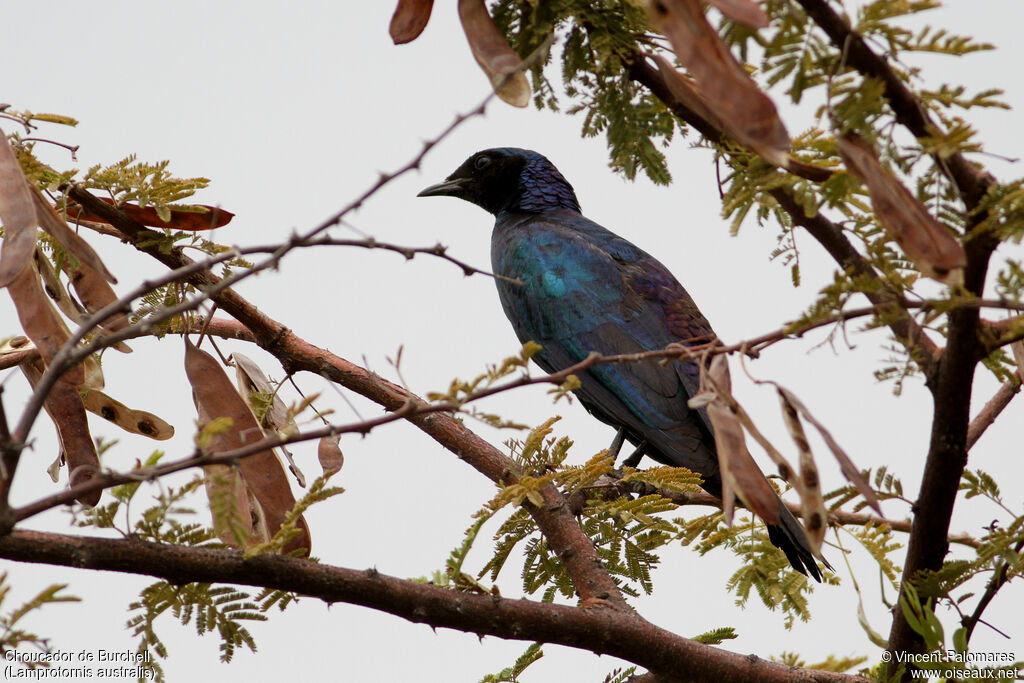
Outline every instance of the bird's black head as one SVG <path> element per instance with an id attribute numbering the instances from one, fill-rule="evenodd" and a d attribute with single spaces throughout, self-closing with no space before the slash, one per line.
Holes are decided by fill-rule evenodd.
<path id="1" fill-rule="evenodd" d="M 535 213 L 557 208 L 570 209 L 579 212 L 580 208 L 572 187 L 548 159 L 533 151 L 516 148 L 496 148 L 478 152 L 470 157 L 443 182 L 424 189 L 417 196 L 454 196 L 473 203 L 496 215 L 504 211 Z"/>

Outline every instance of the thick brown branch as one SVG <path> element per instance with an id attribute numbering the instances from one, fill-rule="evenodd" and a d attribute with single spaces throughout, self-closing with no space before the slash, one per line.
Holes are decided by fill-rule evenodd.
<path id="1" fill-rule="evenodd" d="M 935 132 L 937 127 L 918 98 L 891 68 L 887 60 L 874 52 L 860 35 L 853 31 L 845 19 L 837 13 L 827 0 L 798 0 L 801 6 L 829 37 L 835 47 L 843 53 L 845 62 L 864 75 L 880 80 L 884 84 L 886 97 L 898 121 L 917 138 L 924 137 Z M 975 209 L 993 182 L 993 178 L 977 165 L 966 160 L 962 153 L 956 152 L 948 156 L 935 157 L 937 164 L 957 187 L 965 206 L 969 210 Z"/>
<path id="2" fill-rule="evenodd" d="M 459 592 L 388 576 L 373 570 L 358 571 L 275 555 L 262 555 L 246 559 L 239 552 L 168 545 L 141 541 L 72 536 L 19 530 L 0 540 L 0 556 L 10 560 L 148 575 L 175 583 L 204 582 L 274 588 L 314 597 L 329 602 L 344 602 L 379 610 L 419 623 L 510 639 L 550 642 L 623 658 L 665 676 L 665 680 L 684 678 L 689 681 L 792 683 L 796 681 L 843 683 L 865 680 L 859 677 L 814 670 L 802 670 L 750 656 L 736 654 L 686 639 L 653 625 L 631 612 L 599 608 L 577 607 Z"/>
<path id="3" fill-rule="evenodd" d="M 873 303 L 892 307 L 895 316 L 890 328 L 924 370 L 934 398 L 935 408 L 931 445 L 909 540 L 904 581 L 923 569 L 939 569 L 948 548 L 948 528 L 958 486 L 966 461 L 966 442 L 971 387 L 976 364 L 984 352 L 978 339 L 979 319 L 977 309 L 962 309 L 950 312 L 949 345 L 941 355 L 903 305 L 898 294 L 884 287 L 870 298 Z M 920 137 L 927 133 L 927 119 L 914 98 L 901 83 L 888 83 L 893 74 L 824 2 L 800 0 L 841 49 L 854 43 L 851 64 L 885 81 L 899 119 Z M 821 216 L 810 218 L 788 192 L 777 190 L 772 195 L 797 224 L 808 230 L 840 264 L 855 274 L 877 278 L 872 268 L 843 235 L 839 228 Z M 984 195 L 992 179 L 968 163 L 960 154 L 943 166 L 959 189 L 966 207 L 973 210 Z M 981 294 L 994 241 L 988 235 L 980 235 L 966 244 L 968 263 L 965 273 L 965 289 L 976 296 Z M 685 119 L 687 113 L 673 106 L 671 95 L 656 71 L 647 66 L 640 58 L 630 67 L 630 74 Z M 896 610 L 890 636 L 890 650 L 916 652 L 922 648 L 921 640 L 909 627 L 900 610 Z M 973 225 L 983 218 L 976 213 L 970 218 Z"/>
<path id="4" fill-rule="evenodd" d="M 979 339 L 979 317 L 975 310 L 962 309 L 949 313 L 948 346 L 928 379 L 934 402 L 933 427 L 904 568 L 903 581 L 911 580 L 922 570 L 939 570 L 948 551 L 947 534 L 960 480 L 967 461 L 970 399 L 976 364 L 987 353 Z M 826 0 L 799 0 L 812 19 L 821 27 L 844 56 L 845 61 L 863 74 L 880 80 L 885 85 L 886 95 L 897 120 L 918 138 L 938 132 L 926 109 L 885 60 L 871 49 Z M 984 213 L 975 211 L 995 180 L 982 169 L 967 161 L 961 152 L 935 158 L 935 163 L 955 185 L 970 216 L 967 228 L 971 230 L 985 218 Z M 965 245 L 968 255 L 968 264 L 965 270 L 965 290 L 977 296 L 982 295 L 989 261 L 997 242 L 991 235 L 976 233 Z M 919 652 L 924 647 L 922 639 L 910 627 L 901 610 L 895 610 L 889 640 L 890 651 Z M 890 664 L 890 675 L 896 670 L 896 664 Z"/>
<path id="5" fill-rule="evenodd" d="M 348 361 L 306 342 L 229 287 L 215 293 L 212 298 L 221 309 L 236 319 L 252 336 L 255 342 L 278 359 L 289 374 L 304 370 L 320 375 L 370 399 L 388 410 L 397 410 L 408 402 L 418 407 L 428 405 L 422 399 Z M 624 599 L 598 558 L 593 545 L 583 532 L 567 507 L 561 494 L 551 485 L 542 490 L 545 506 L 525 505 L 573 580 L 582 600 L 606 600 L 618 608 L 627 609 Z M 409 421 L 493 481 L 508 484 L 516 483 L 518 472 L 514 462 L 449 414 L 419 414 L 410 417 Z M 129 217 L 77 187 L 69 189 L 70 196 L 88 210 L 101 216 L 137 244 L 152 232 Z M 194 263 L 178 249 L 163 251 L 153 245 L 139 248 L 174 270 Z M 207 269 L 191 275 L 187 281 L 203 290 L 219 285 L 220 279 Z"/>
<path id="6" fill-rule="evenodd" d="M 930 384 L 934 407 L 931 437 L 920 489 L 916 502 L 913 527 L 908 542 L 902 582 L 912 581 L 922 570 L 940 570 L 948 550 L 947 537 L 953 510 L 967 458 L 967 440 L 970 421 L 970 405 L 975 371 L 984 354 L 984 345 L 980 338 L 980 316 L 977 308 L 962 308 L 950 312 L 946 348 L 939 360 L 934 382 Z M 983 290 L 989 262 L 995 243 L 990 237 L 980 235 L 964 244 L 968 259 L 964 275 L 964 286 L 968 293 L 979 296 Z M 895 610 L 889 638 L 889 650 L 916 653 L 924 650 L 924 641 L 909 625 L 902 610 Z M 890 664 L 890 675 L 896 670 L 895 665 Z"/>
<path id="7" fill-rule="evenodd" d="M 882 282 L 877 273 L 847 238 L 840 227 L 826 218 L 820 213 L 813 217 L 807 215 L 800 203 L 785 188 L 777 188 L 769 192 L 781 208 L 790 216 L 794 223 L 804 228 L 819 242 L 838 264 L 855 275 L 867 276 Z M 907 348 L 929 377 L 932 372 L 938 349 L 910 314 L 901 304 L 901 298 L 883 283 L 881 291 L 864 293 L 873 304 L 885 306 L 899 313 L 889 325 L 893 333 Z M 674 97 L 659 72 L 648 64 L 643 54 L 637 53 L 629 67 L 629 74 L 632 79 L 646 87 L 678 116 L 696 128 L 711 142 L 720 142 L 724 134 L 705 119 L 699 117 Z"/>

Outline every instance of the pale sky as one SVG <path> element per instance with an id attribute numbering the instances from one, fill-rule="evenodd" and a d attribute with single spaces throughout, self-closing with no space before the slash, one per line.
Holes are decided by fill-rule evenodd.
<path id="1" fill-rule="evenodd" d="M 78 167 L 112 163 L 132 153 L 147 161 L 170 159 L 173 174 L 213 180 L 194 201 L 223 206 L 237 215 L 215 238 L 224 244 L 267 244 L 317 224 L 370 186 L 379 171 L 398 169 L 455 117 L 479 104 L 488 88 L 464 41 L 452 2 L 438 2 L 426 32 L 412 45 L 393 47 L 386 31 L 393 3 L 153 3 L 11 3 L 4 14 L 3 44 L 8 66 L 0 80 L 0 100 L 15 108 L 63 113 L 79 119 L 78 129 L 46 126 L 36 134 L 79 146 Z M 422 169 L 391 183 L 350 219 L 354 228 L 382 240 L 413 246 L 449 245 L 453 256 L 488 270 L 491 216 L 455 199 L 414 197 L 479 149 L 498 146 L 531 147 L 551 158 L 575 187 L 585 214 L 659 257 L 689 290 L 722 339 L 731 343 L 765 333 L 801 314 L 835 267 L 809 236 L 799 234 L 804 284 L 794 289 L 788 269 L 767 257 L 775 245 L 775 227 L 749 223 L 733 238 L 721 216 L 711 154 L 678 139 L 667 152 L 676 182 L 669 188 L 626 182 L 608 168 L 604 139 L 580 139 L 580 119 L 494 103 L 428 155 Z M 489 280 L 423 255 L 408 264 L 395 254 L 336 248 L 292 253 L 276 271 L 246 282 L 240 291 L 298 334 L 390 379 L 398 379 L 389 361 L 403 345 L 402 378 L 419 394 L 446 388 L 452 377 L 471 377 L 519 348 Z M 216 636 L 200 639 L 167 616 L 158 626 L 172 654 L 164 664 L 170 682 L 214 672 L 223 682 L 331 677 L 351 681 L 475 681 L 510 664 L 527 645 L 418 625 L 367 609 L 307 600 L 251 628 L 260 652 L 238 651 L 232 666 L 219 666 Z M 328 564 L 417 578 L 438 569 L 494 486 L 411 426 L 400 424 L 341 441 L 347 463 L 335 482 L 347 491 L 309 512 L 315 555 Z M 773 349 L 747 366 L 754 376 L 779 382 L 797 393 L 861 467 L 890 466 L 913 497 L 927 446 L 930 398 L 919 379 L 908 380 L 901 398 L 871 375 L 889 356 L 882 333 L 854 333 L 832 351 L 821 332 Z M 634 602 L 650 621 L 686 636 L 733 625 L 741 636 L 723 647 L 764 657 L 795 650 L 813 663 L 830 654 L 879 656 L 856 622 L 856 596 L 838 550 L 825 550 L 844 582 L 814 592 L 811 623 L 784 630 L 782 614 L 769 612 L 755 599 L 741 612 L 724 586 L 738 560 L 721 550 L 702 558 L 688 548 L 665 548 L 653 595 Z M 52 583 L 66 583 L 84 602 L 52 606 L 25 625 L 49 636 L 56 650 L 134 650 L 136 642 L 124 628 L 127 606 L 152 578 L 0 562 L 15 589 L 7 609 Z M 1021 3 L 961 2 L 925 19 L 996 44 L 1000 50 L 959 61 L 946 56 L 919 60 L 927 84 L 973 80 L 971 90 L 1003 87 L 1011 104 L 1024 105 L 1018 70 L 1024 50 L 1016 33 L 1024 17 Z M 178 435 L 163 447 L 171 458 L 190 452 L 194 416 L 178 340 L 136 341 L 133 356 L 105 355 L 107 393 L 132 407 L 153 411 L 176 426 Z M 481 407 L 532 425 L 561 413 L 558 432 L 575 438 L 572 460 L 579 463 L 609 443 L 613 432 L 587 416 L 578 403 L 553 405 L 541 386 L 490 400 Z M 970 464 L 996 475 L 1011 506 L 1021 506 L 1019 428 L 1024 412 L 1019 398 L 973 450 Z M 550 645 L 523 680 L 600 680 L 620 662 Z M 19 503 L 55 490 L 44 470 L 57 454 L 52 428 L 43 418 L 14 488 Z M 980 626 L 972 644 L 981 651 L 1024 651 L 1017 610 L 1024 593 L 1014 584 L 985 615 L 1014 638 L 1012 642 Z M 745 381 L 734 363 L 738 397 L 772 441 L 791 452 L 773 391 Z M 114 240 L 88 235 L 126 291 L 160 266 Z M 1024 153 L 1017 113 L 998 111 L 973 117 L 991 151 L 1014 159 Z M 105 457 L 109 466 L 126 468 L 156 445 L 115 431 L 96 418 L 93 434 L 121 440 Z M 878 576 L 861 552 L 853 560 L 872 626 L 887 634 L 890 620 L 877 598 Z M 307 374 L 297 379 L 339 423 L 360 419 L 337 391 Z M 952 530 L 976 533 L 1001 512 L 983 503 L 975 516 L 958 509 Z M 284 374 L 274 360 L 254 347 L 223 342 L 220 348 L 252 356 L 276 379 Z M 16 416 L 27 385 L 16 376 L 3 385 L 6 414 Z M 819 441 L 813 441 L 827 491 L 844 484 Z M 65 531 L 67 514 L 57 512 L 29 521 L 24 528 Z M 1002 179 L 1020 175 L 1020 166 L 993 156 L 982 159 Z M 314 445 L 293 449 L 307 476 L 318 472 Z M 14 311 L 5 298 L 0 304 L 0 336 L 15 333 Z M 980 370 L 974 413 L 998 386 Z M 501 584 L 503 595 L 521 596 L 517 572 L 510 565 Z M 66 151 L 53 147 L 44 158 L 59 169 L 73 166 Z M 795 134 L 817 102 L 808 101 L 803 115 L 782 108 Z M 496 445 L 515 435 L 470 425 Z M 491 525 L 470 560 L 483 566 Z M 381 410 L 347 393 L 365 419 Z M 906 507 L 891 503 L 883 509 L 901 519 Z"/>

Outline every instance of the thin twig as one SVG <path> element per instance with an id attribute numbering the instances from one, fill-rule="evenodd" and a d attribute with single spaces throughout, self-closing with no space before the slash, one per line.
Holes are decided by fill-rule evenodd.
<path id="1" fill-rule="evenodd" d="M 978 623 L 985 623 L 981 618 L 985 610 L 994 598 L 997 593 L 1009 580 L 1009 563 L 1005 560 L 1001 560 L 997 570 L 989 581 L 983 594 L 971 615 L 962 620 L 962 626 L 966 628 L 965 642 L 969 643 L 974 630 Z M 1024 540 L 1016 544 L 1015 551 L 1019 554 L 1024 547 Z M 1010 638 L 1007 634 L 995 629 L 1005 637 Z"/>
<path id="2" fill-rule="evenodd" d="M 969 452 L 982 435 L 986 431 L 1020 391 L 1022 381 L 1019 371 L 1014 377 L 1004 382 L 997 391 L 970 423 L 968 427 L 966 442 L 966 448 Z"/>
<path id="3" fill-rule="evenodd" d="M 613 483 L 610 488 L 624 492 L 630 492 L 641 495 L 657 494 L 680 506 L 707 506 L 721 509 L 722 505 L 721 499 L 703 491 L 685 492 L 683 493 L 654 487 L 644 482 Z M 847 526 L 864 526 L 887 527 L 902 533 L 910 533 L 913 523 L 909 520 L 895 520 L 868 513 L 853 512 L 842 510 L 828 510 L 828 521 L 830 525 Z M 970 534 L 949 534 L 947 542 L 974 548 L 979 548 L 982 542 Z M 783 500 L 786 507 L 797 517 L 803 517 L 803 509 L 800 504 Z"/>

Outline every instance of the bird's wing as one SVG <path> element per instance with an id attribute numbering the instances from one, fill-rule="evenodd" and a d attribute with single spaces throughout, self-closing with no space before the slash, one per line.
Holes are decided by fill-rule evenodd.
<path id="1" fill-rule="evenodd" d="M 569 223 L 581 239 L 599 253 L 608 255 L 621 275 L 624 291 L 632 292 L 642 299 L 641 314 L 634 317 L 629 325 L 632 335 L 640 341 L 646 350 L 659 349 L 675 343 L 691 346 L 714 341 L 715 335 L 710 325 L 686 290 L 665 266 L 652 256 L 630 242 L 585 218 L 579 218 Z M 672 363 L 689 398 L 699 392 L 700 368 L 696 361 Z M 710 431 L 710 422 L 702 408 L 700 413 Z"/>
<path id="2" fill-rule="evenodd" d="M 643 298 L 657 314 L 670 338 L 669 343 L 677 342 L 689 346 L 703 344 L 713 341 L 715 337 L 710 325 L 686 291 L 664 265 L 650 257 L 625 267 L 630 288 Z M 673 364 L 689 396 L 694 396 L 699 391 L 700 369 L 698 362 L 693 360 Z M 702 408 L 700 414 L 710 429 L 710 422 Z"/>
<path id="3" fill-rule="evenodd" d="M 655 260 L 623 240 L 613 246 L 599 237 L 614 235 L 577 215 L 557 218 L 535 217 L 507 232 L 495 255 L 495 266 L 499 273 L 522 279 L 522 286 L 499 282 L 503 306 L 521 341 L 534 340 L 545 348 L 536 358 L 546 370 L 556 371 L 583 360 L 593 350 L 603 355 L 630 354 L 659 349 L 682 339 L 671 330 L 679 314 L 662 302 L 673 286 L 683 289 Z M 686 402 L 696 389 L 696 375 L 681 364 L 650 361 L 601 365 L 581 374 L 580 398 L 586 406 L 607 422 L 623 425 L 649 441 L 676 463 L 707 475 L 717 470 L 709 430 Z M 650 265 L 660 267 L 669 280 L 659 284 L 644 274 Z"/>

